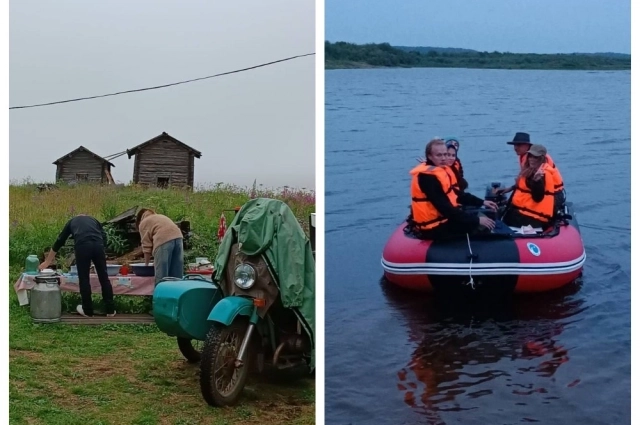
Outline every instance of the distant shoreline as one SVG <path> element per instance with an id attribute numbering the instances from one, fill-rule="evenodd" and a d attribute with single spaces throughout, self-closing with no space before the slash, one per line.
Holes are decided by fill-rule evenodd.
<path id="1" fill-rule="evenodd" d="M 631 55 L 611 53 L 534 54 L 524 53 L 480 52 L 468 49 L 424 47 L 392 46 L 388 43 L 359 45 L 345 42 L 325 42 L 325 70 L 346 69 L 416 68 L 448 68 L 481 69 L 536 70 L 625 71 L 631 70 Z"/>
<path id="2" fill-rule="evenodd" d="M 549 71 L 553 70 L 558 71 L 630 71 L 631 68 L 576 68 L 569 69 L 563 68 L 544 68 L 540 67 L 536 68 L 531 67 L 529 68 L 497 67 L 485 66 L 481 67 L 477 66 L 377 66 L 362 62 L 353 62 L 345 63 L 329 61 L 325 61 L 325 71 L 335 70 L 364 69 L 402 69 L 425 68 L 438 69 L 436 68 L 459 69 L 475 69 L 498 70 L 542 70 Z"/>

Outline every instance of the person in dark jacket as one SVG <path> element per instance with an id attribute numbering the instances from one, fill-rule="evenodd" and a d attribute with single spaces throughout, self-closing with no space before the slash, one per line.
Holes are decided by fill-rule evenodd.
<path id="1" fill-rule="evenodd" d="M 102 290 L 102 294 L 107 316 L 111 317 L 115 316 L 113 297 L 113 289 L 107 273 L 105 246 L 107 239 L 104 230 L 99 222 L 93 217 L 83 214 L 79 214 L 67 222 L 44 261 L 39 267 L 40 270 L 49 267 L 55 258 L 56 254 L 70 236 L 74 239 L 74 249 L 82 304 L 77 306 L 77 312 L 84 316 L 90 317 L 94 315 L 90 277 L 90 267 L 93 262 Z"/>
<path id="2" fill-rule="evenodd" d="M 468 202 L 468 198 L 456 196 L 457 202 L 453 203 L 449 193 L 449 188 L 444 188 L 441 180 L 435 174 L 417 171 L 422 167 L 418 166 L 413 174 L 420 192 L 425 195 L 424 197 L 412 196 L 412 213 L 409 220 L 414 222 L 417 211 L 427 211 L 427 215 L 431 214 L 432 209 L 436 209 L 440 224 L 428 225 L 423 228 L 418 228 L 417 232 L 421 238 L 436 239 L 453 236 L 475 231 L 480 226 L 489 229 L 494 229 L 495 222 L 488 217 L 463 211 L 459 206 Z M 427 145 L 425 152 L 427 167 L 447 167 L 447 149 L 443 139 L 433 139 Z M 497 211 L 497 205 L 491 201 L 481 201 L 480 205 L 475 201 L 471 201 L 478 206 L 485 204 L 489 208 Z"/>

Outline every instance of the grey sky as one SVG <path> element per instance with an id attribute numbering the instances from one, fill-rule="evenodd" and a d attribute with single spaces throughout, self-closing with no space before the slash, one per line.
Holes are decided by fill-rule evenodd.
<path id="1" fill-rule="evenodd" d="M 10 106 L 49 102 L 163 84 L 220 73 L 296 55 L 315 52 L 315 6 L 313 0 L 229 1 L 168 1 L 150 0 L 97 2 L 81 0 L 50 1 L 12 0 L 10 4 Z M 38 108 L 10 111 L 10 180 L 21 180 L 29 176 L 36 181 L 52 181 L 56 177 L 53 161 L 81 145 L 103 156 L 123 151 L 158 135 L 164 131 L 202 152 L 202 158 L 195 161 L 195 183 L 203 184 L 220 182 L 248 186 L 255 180 L 268 187 L 290 186 L 313 188 L 315 183 L 315 55 L 237 74 L 151 91 Z M 130 182 L 133 171 L 133 160 L 124 155 L 113 161 L 116 166 L 112 173 L 116 181 Z"/>
<path id="2" fill-rule="evenodd" d="M 423 0 L 382 1 L 358 0 L 325 0 L 325 38 L 330 41 L 345 41 L 357 43 L 388 42 L 393 45 L 448 47 L 466 48 L 483 51 L 495 51 L 519 53 L 538 53 L 613 52 L 630 54 L 631 36 L 630 0 L 449 0 L 445 1 Z"/>

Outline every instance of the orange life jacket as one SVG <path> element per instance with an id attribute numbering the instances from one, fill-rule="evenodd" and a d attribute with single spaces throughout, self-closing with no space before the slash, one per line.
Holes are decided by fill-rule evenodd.
<path id="1" fill-rule="evenodd" d="M 448 166 L 444 167 L 444 169 L 449 177 L 451 184 L 452 188 L 459 191 L 460 189 L 458 180 L 455 172 L 453 168 L 455 167 L 455 162 L 452 166 Z"/>
<path id="2" fill-rule="evenodd" d="M 457 194 L 454 192 L 449 175 L 445 168 L 425 164 L 421 163 L 409 172 L 412 177 L 411 188 L 411 197 L 412 201 L 411 205 L 412 217 L 416 227 L 421 230 L 427 230 L 432 229 L 446 222 L 447 218 L 443 217 L 429 200 L 420 188 L 418 181 L 419 174 L 433 175 L 438 179 L 444 192 L 453 206 L 456 207 L 460 205 L 457 199 Z"/>
<path id="3" fill-rule="evenodd" d="M 541 202 L 535 202 L 531 196 L 531 192 L 527 186 L 524 177 L 520 177 L 516 185 L 511 203 L 512 206 L 518 210 L 522 214 L 534 218 L 543 222 L 548 222 L 553 218 L 554 212 L 554 184 L 552 168 L 547 164 L 543 164 L 545 186 L 544 189 L 544 196 Z"/>
<path id="4" fill-rule="evenodd" d="M 459 175 L 463 177 L 463 171 L 460 159 L 457 156 L 452 166 L 456 171 Z"/>
<path id="5" fill-rule="evenodd" d="M 563 180 L 558 168 L 556 166 L 550 155 L 546 154 L 546 162 L 554 172 L 553 175 L 554 187 L 554 191 L 557 192 L 564 190 Z M 526 153 L 522 155 L 521 154 L 519 160 L 521 169 L 526 165 L 527 159 L 527 155 Z"/>

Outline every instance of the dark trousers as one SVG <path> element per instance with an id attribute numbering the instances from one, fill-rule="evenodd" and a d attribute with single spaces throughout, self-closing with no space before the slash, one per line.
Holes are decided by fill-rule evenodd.
<path id="1" fill-rule="evenodd" d="M 94 314 L 91 294 L 92 294 L 90 279 L 90 267 L 93 262 L 102 290 L 102 295 L 105 306 L 106 314 L 111 314 L 114 312 L 113 289 L 107 273 L 105 248 L 100 242 L 93 244 L 84 244 L 80 246 L 75 246 L 75 255 L 79 281 L 79 286 L 82 302 L 82 307 L 85 314 L 91 316 Z"/>

